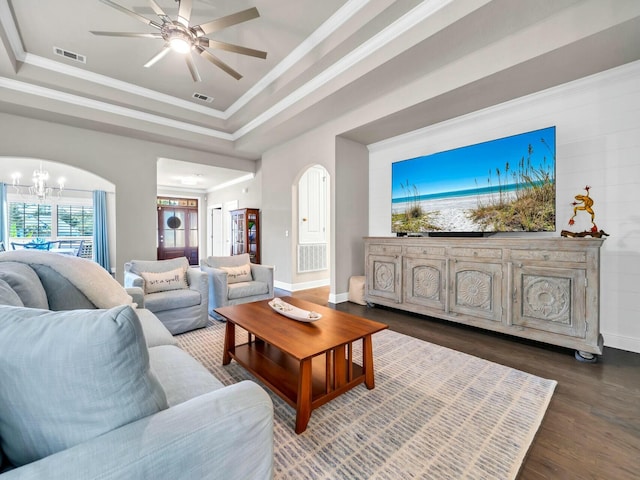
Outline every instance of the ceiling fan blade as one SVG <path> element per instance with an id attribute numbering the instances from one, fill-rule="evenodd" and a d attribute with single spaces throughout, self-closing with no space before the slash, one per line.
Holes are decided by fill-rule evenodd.
<path id="1" fill-rule="evenodd" d="M 196 49 L 199 53 L 202 56 L 212 63 L 217 66 L 237 80 L 240 80 L 243 76 L 240 74 L 218 58 L 200 46 L 196 46 Z"/>
<path id="2" fill-rule="evenodd" d="M 192 0 L 179 0 L 178 22 L 188 28 L 191 15 L 192 7 Z"/>
<path id="3" fill-rule="evenodd" d="M 256 18 L 260 16 L 257 8 L 255 7 L 233 14 L 199 25 L 193 27 L 199 36 L 204 35 L 218 31 L 228 27 L 234 25 Z"/>
<path id="4" fill-rule="evenodd" d="M 200 82 L 201 78 L 194 62 L 191 54 L 190 53 L 185 56 L 185 58 L 186 62 L 194 82 Z"/>
<path id="5" fill-rule="evenodd" d="M 168 16 L 166 14 L 162 9 L 156 2 L 155 0 L 148 0 L 155 14 L 159 17 L 160 17 L 164 24 L 165 23 L 170 23 L 172 19 Z"/>
<path id="6" fill-rule="evenodd" d="M 141 15 L 120 5 L 115 3 L 110 0 L 98 0 L 101 2 L 113 8 L 131 16 L 132 17 L 146 24 L 154 27 L 160 29 L 161 25 L 156 22 L 152 21 Z"/>
<path id="7" fill-rule="evenodd" d="M 153 57 L 146 63 L 144 65 L 145 68 L 148 68 L 152 66 L 161 59 L 169 53 L 171 49 L 168 45 L 165 45 L 161 51 Z"/>
<path id="8" fill-rule="evenodd" d="M 159 33 L 145 33 L 123 32 L 118 32 L 96 31 L 90 31 L 90 33 L 100 36 L 123 37 L 143 38 L 162 39 L 162 35 Z"/>
<path id="9" fill-rule="evenodd" d="M 252 49 L 233 44 L 228 43 L 210 39 L 201 36 L 198 40 L 198 44 L 203 47 L 209 47 L 255 57 L 259 58 L 266 59 L 267 55 L 267 52 Z"/>

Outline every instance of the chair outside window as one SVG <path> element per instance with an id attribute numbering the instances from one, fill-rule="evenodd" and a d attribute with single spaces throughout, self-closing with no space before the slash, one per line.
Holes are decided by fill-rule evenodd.
<path id="1" fill-rule="evenodd" d="M 92 259 L 92 241 L 81 239 L 67 239 L 65 240 L 59 240 L 52 242 L 58 246 L 52 248 L 51 250 L 56 252 L 85 258 Z"/>
<path id="2" fill-rule="evenodd" d="M 52 246 L 56 242 L 48 241 L 33 241 L 24 243 L 18 242 L 11 242 L 12 250 L 21 249 L 27 249 L 46 250 L 50 250 Z"/>

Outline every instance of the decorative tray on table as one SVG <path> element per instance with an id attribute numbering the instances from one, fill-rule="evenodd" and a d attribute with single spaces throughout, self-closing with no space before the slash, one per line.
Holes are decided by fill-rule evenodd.
<path id="1" fill-rule="evenodd" d="M 319 319 L 323 316 L 317 312 L 301 309 L 285 302 L 278 298 L 275 298 L 269 302 L 268 301 L 269 306 L 275 311 L 289 318 L 303 322 L 312 322 Z"/>

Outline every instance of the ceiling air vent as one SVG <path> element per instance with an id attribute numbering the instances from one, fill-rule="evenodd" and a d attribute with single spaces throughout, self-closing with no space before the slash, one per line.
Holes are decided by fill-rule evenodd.
<path id="1" fill-rule="evenodd" d="M 213 97 L 210 97 L 196 92 L 196 93 L 193 94 L 193 98 L 195 98 L 195 99 L 209 103 L 210 103 L 213 101 Z"/>
<path id="2" fill-rule="evenodd" d="M 62 56 L 69 59 L 86 64 L 86 56 L 82 55 L 62 49 L 58 47 L 53 47 L 54 53 L 57 55 Z"/>

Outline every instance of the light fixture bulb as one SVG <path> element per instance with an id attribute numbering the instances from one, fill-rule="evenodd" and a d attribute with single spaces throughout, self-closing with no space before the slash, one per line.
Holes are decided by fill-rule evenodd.
<path id="1" fill-rule="evenodd" d="M 187 53 L 191 50 L 191 45 L 188 41 L 183 38 L 179 37 L 175 37 L 170 39 L 169 43 L 171 48 L 176 52 L 183 54 Z"/>

